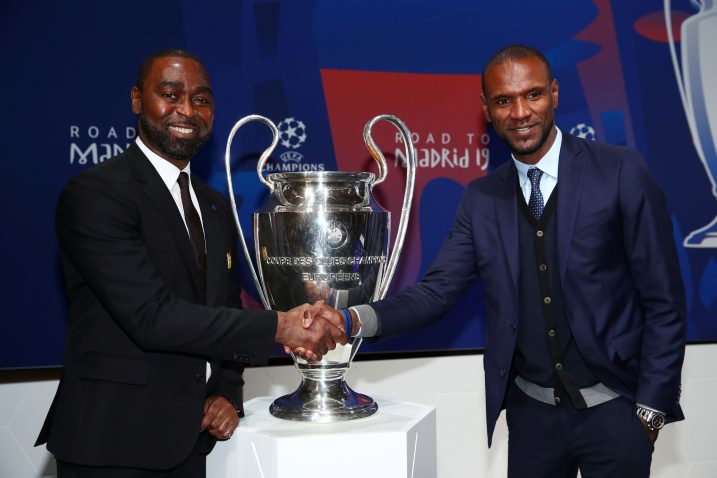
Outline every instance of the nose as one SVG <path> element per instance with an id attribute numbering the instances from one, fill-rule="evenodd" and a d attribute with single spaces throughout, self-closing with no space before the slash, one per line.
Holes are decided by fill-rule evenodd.
<path id="1" fill-rule="evenodd" d="M 511 107 L 510 114 L 513 119 L 523 119 L 528 117 L 531 113 L 529 106 L 524 98 L 516 98 Z"/>
<path id="2" fill-rule="evenodd" d="M 196 111 L 193 104 L 191 100 L 188 96 L 183 96 L 180 100 L 177 105 L 176 111 L 181 115 L 188 118 L 194 117 L 196 115 Z"/>

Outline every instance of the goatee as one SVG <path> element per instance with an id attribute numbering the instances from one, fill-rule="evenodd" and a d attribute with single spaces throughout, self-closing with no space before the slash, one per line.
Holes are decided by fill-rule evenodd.
<path id="1" fill-rule="evenodd" d="M 544 131 L 540 139 L 536 144 L 531 147 L 521 147 L 519 144 L 511 143 L 509 145 L 511 149 L 514 154 L 525 155 L 532 154 L 539 150 L 546 142 L 554 126 L 554 120 Z"/>

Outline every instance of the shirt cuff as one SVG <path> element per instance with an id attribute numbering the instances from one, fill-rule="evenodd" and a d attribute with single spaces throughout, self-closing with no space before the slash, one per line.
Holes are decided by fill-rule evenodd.
<path id="1" fill-rule="evenodd" d="M 373 337 L 377 335 L 378 327 L 378 319 L 375 310 L 369 305 L 364 304 L 351 307 L 349 308 L 356 313 L 359 323 L 360 328 L 355 337 Z"/>

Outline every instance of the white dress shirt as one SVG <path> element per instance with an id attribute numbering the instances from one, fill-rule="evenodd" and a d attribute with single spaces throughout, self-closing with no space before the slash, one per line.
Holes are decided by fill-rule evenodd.
<path id="1" fill-rule="evenodd" d="M 152 151 L 137 136 L 136 141 L 138 146 L 149 160 L 158 173 L 170 192 L 175 202 L 189 234 L 181 198 L 181 191 L 177 180 L 179 176 L 180 172 L 186 172 L 189 177 L 189 191 L 192 202 L 199 215 L 203 227 L 203 223 L 201 209 L 191 183 L 191 176 L 190 163 L 183 169 L 181 170 L 171 163 L 158 155 Z"/>
<path id="2" fill-rule="evenodd" d="M 562 133 L 557 127 L 553 126 L 557 132 L 555 140 L 553 144 L 546 154 L 534 165 L 525 164 L 516 159 L 514 155 L 511 155 L 518 172 L 519 180 L 519 184 L 524 196 L 526 203 L 528 203 L 531 190 L 531 185 L 527 174 L 528 170 L 536 167 L 543 171 L 540 182 L 540 189 L 544 199 L 544 203 L 547 204 L 549 198 L 557 184 L 558 180 L 558 170 L 560 150 L 562 142 Z"/>

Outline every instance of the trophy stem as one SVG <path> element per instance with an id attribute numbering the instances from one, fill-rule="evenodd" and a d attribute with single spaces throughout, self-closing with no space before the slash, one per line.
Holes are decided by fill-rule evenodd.
<path id="1" fill-rule="evenodd" d="M 330 423 L 340 421 L 345 421 L 367 417 L 375 413 L 378 408 L 377 403 L 369 396 L 355 392 L 344 382 L 344 375 L 348 368 L 345 363 L 341 368 L 327 369 L 306 367 L 297 365 L 302 374 L 302 381 L 299 387 L 291 394 L 280 397 L 274 401 L 270 408 L 270 413 L 275 417 L 288 420 L 319 423 Z"/>

